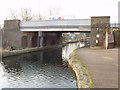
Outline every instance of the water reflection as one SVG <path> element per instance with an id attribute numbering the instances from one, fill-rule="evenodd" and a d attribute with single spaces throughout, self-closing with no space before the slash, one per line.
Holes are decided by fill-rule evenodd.
<path id="1" fill-rule="evenodd" d="M 36 88 L 76 88 L 76 82 L 73 75 L 71 73 L 68 67 L 64 67 L 62 63 L 63 62 L 62 57 L 67 58 L 68 58 L 69 53 L 73 51 L 71 50 L 77 48 L 77 44 L 71 44 L 67 46 L 62 48 L 58 47 L 43 51 L 35 52 L 22 55 L 11 57 L 4 58 L 2 62 L 0 62 L 0 88 Z"/>

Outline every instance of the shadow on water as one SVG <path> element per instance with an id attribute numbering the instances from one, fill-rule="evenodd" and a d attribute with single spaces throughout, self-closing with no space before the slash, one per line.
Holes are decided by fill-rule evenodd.
<path id="1" fill-rule="evenodd" d="M 29 87 L 30 88 L 76 88 L 76 82 L 73 75 L 71 73 L 68 67 L 64 67 L 62 63 L 63 62 L 62 57 L 62 48 L 53 48 L 43 51 L 35 52 L 22 55 L 16 56 L 11 57 L 3 58 L 3 60 L 0 65 L 0 73 L 2 73 L 0 76 L 0 87 L 18 88 L 22 87 L 23 88 Z"/>
<path id="2" fill-rule="evenodd" d="M 4 61 L 0 62 L 0 83 L 0 88 L 21 88 L 42 88 L 77 88 L 75 79 L 71 72 L 69 68 L 63 65 L 63 61 L 67 59 L 69 55 L 73 50 L 77 48 L 77 44 L 71 44 L 67 46 L 62 48 L 60 47 L 53 48 L 46 50 L 37 52 L 27 53 L 27 54 L 10 57 L 3 58 L 3 60 Z"/>
<path id="3" fill-rule="evenodd" d="M 57 64 L 58 65 L 62 65 L 62 48 L 54 48 L 50 49 L 43 51 L 29 53 L 22 55 L 10 57 L 3 58 L 3 62 L 5 66 L 5 69 L 7 69 L 9 73 L 11 70 L 15 70 L 20 71 L 21 69 L 21 64 L 23 67 L 23 65 L 27 66 L 25 65 L 34 65 L 35 63 L 35 66 L 51 64 L 53 65 Z"/>

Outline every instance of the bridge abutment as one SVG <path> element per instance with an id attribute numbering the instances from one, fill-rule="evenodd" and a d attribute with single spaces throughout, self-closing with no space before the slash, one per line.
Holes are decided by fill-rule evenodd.
<path id="1" fill-rule="evenodd" d="M 107 24 L 109 29 L 110 25 L 109 27 L 110 23 L 110 16 L 99 16 L 97 17 L 91 17 L 91 39 L 90 46 L 93 47 L 97 46 L 106 47 L 105 45 L 106 43 L 105 39 L 106 41 L 106 32 Z"/>
<path id="2" fill-rule="evenodd" d="M 4 28 L 2 33 L 3 35 L 2 40 L 3 38 L 2 42 L 3 40 L 3 48 L 6 49 L 19 49 L 26 48 L 37 47 L 48 46 L 61 45 L 62 43 L 62 33 L 60 32 L 50 32 L 34 31 L 20 31 L 20 21 L 18 20 L 5 20 L 4 23 Z"/>

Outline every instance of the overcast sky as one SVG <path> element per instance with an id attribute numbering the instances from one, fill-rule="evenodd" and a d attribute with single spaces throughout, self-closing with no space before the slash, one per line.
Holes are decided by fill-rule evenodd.
<path id="1" fill-rule="evenodd" d="M 111 22 L 114 23 L 116 22 L 117 24 L 118 14 L 118 3 L 120 0 L 1 0 L 0 3 L 0 24 L 3 23 L 3 22 L 6 17 L 9 17 L 11 11 L 14 10 L 18 10 L 19 12 L 20 8 L 32 8 L 32 9 L 34 12 L 35 13 L 39 11 L 40 11 L 40 12 L 44 17 L 44 15 L 47 16 L 48 12 L 48 10 L 50 7 L 55 8 L 59 8 L 59 16 L 61 16 L 70 19 L 68 18 L 85 19 L 90 19 L 91 16 L 111 16 Z"/>

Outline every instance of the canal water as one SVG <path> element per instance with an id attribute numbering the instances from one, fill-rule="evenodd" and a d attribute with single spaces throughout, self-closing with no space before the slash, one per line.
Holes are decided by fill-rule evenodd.
<path id="1" fill-rule="evenodd" d="M 79 45 L 79 43 L 73 43 L 68 45 L 64 47 L 55 47 L 47 50 L 36 52 L 34 52 L 22 55 L 14 56 L 5 58 L 4 57 L 2 61 L 0 61 L 0 88 L 77 88 L 76 83 L 75 77 L 74 76 L 71 72 L 67 65 L 62 64 L 67 60 L 70 53 L 75 49 L 82 45 L 83 44 Z"/>

